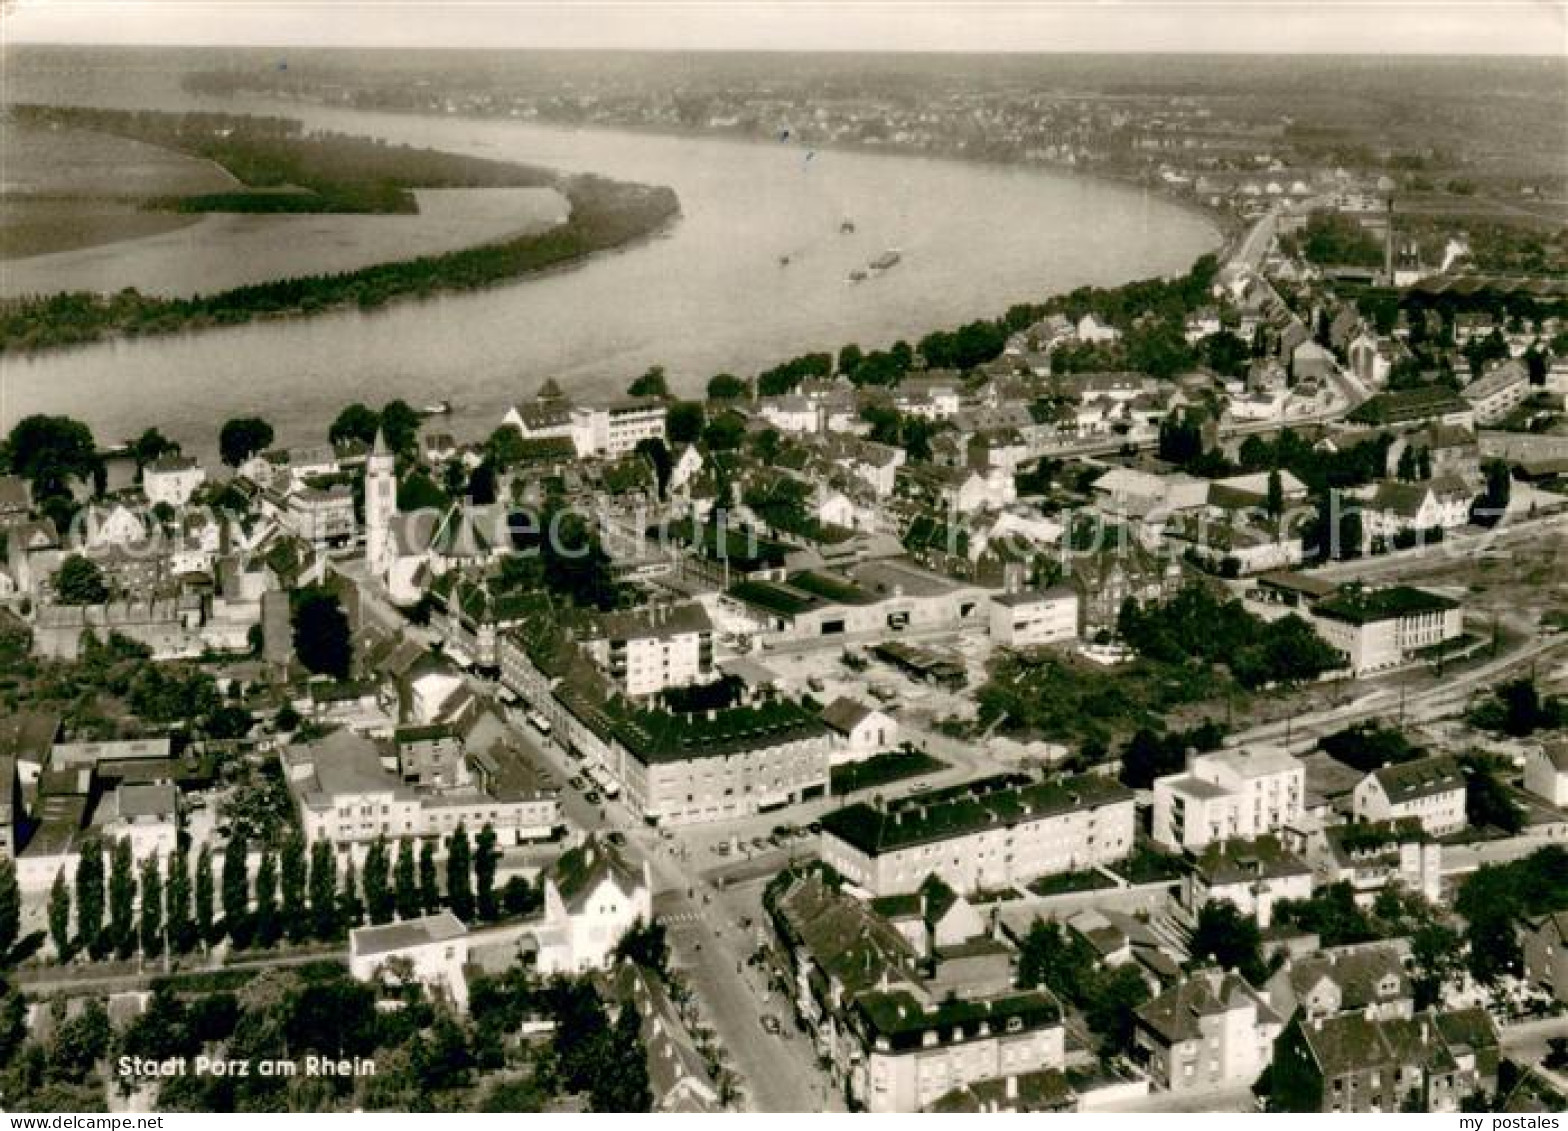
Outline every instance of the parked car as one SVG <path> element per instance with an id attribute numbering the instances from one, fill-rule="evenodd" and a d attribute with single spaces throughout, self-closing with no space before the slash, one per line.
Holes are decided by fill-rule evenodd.
<path id="1" fill-rule="evenodd" d="M 585 795 L 584 800 L 591 805 L 598 805 L 601 799 L 597 791 L 590 790 Z"/>
<path id="2" fill-rule="evenodd" d="M 761 1016 L 761 1024 L 765 1031 L 774 1035 L 778 1035 L 782 1032 L 782 1027 L 777 1017 L 771 1014 L 765 1014 Z"/>

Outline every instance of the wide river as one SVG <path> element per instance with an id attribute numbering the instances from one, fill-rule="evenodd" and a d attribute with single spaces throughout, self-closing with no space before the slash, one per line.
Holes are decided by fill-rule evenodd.
<path id="1" fill-rule="evenodd" d="M 399 303 L 368 315 L 356 311 L 0 358 L 0 428 L 34 412 L 64 413 L 85 420 L 104 441 L 156 425 L 200 454 L 211 453 L 218 424 L 232 415 L 257 412 L 273 422 L 282 442 L 316 439 L 343 403 L 404 397 L 414 404 L 451 400 L 459 434 L 479 434 L 495 424 L 506 407 L 553 376 L 576 397 L 616 393 L 651 364 L 663 364 L 680 390 L 696 390 L 716 371 L 749 374 L 807 350 L 832 350 L 847 342 L 880 347 L 1083 284 L 1107 284 L 1182 271 L 1220 240 L 1203 216 L 1137 190 L 1074 176 L 951 161 L 611 131 L 574 131 L 518 122 L 362 113 L 310 105 L 222 104 L 301 117 L 312 125 L 449 150 L 672 186 L 684 213 L 666 236 L 560 271 L 482 292 Z M 891 247 L 901 250 L 903 261 L 881 276 L 850 284 L 847 274 Z M 125 257 L 138 256 L 138 240 L 117 245 Z"/>

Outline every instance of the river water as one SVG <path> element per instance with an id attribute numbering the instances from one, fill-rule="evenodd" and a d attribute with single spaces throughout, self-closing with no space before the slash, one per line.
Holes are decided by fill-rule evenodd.
<path id="1" fill-rule="evenodd" d="M 198 453 L 211 453 L 219 423 L 235 414 L 258 413 L 273 422 L 282 443 L 318 439 L 340 406 L 354 400 L 452 401 L 459 434 L 488 431 L 506 407 L 552 377 L 576 397 L 613 394 L 650 365 L 663 364 L 677 389 L 693 391 L 720 370 L 748 374 L 807 350 L 832 350 L 849 341 L 873 349 L 1070 288 L 1182 271 L 1220 239 L 1205 217 L 1138 190 L 1070 175 L 932 159 L 601 130 L 575 131 L 522 122 L 365 113 L 306 105 L 208 103 L 228 109 L 290 114 L 317 126 L 449 150 L 671 186 L 681 198 L 682 218 L 666 235 L 571 268 L 481 292 L 399 303 L 373 313 L 350 311 L 0 359 L 0 428 L 34 412 L 64 413 L 85 420 L 104 441 L 156 425 Z M 893 269 L 854 284 L 846 277 L 891 247 L 903 257 Z M 42 100 L 49 91 L 13 89 L 9 97 Z M 138 243 L 119 244 L 124 257 L 138 256 Z"/>

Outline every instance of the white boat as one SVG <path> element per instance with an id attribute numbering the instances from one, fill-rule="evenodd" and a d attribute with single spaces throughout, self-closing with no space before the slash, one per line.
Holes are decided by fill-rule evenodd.
<path id="1" fill-rule="evenodd" d="M 448 414 L 453 410 L 450 402 L 444 400 L 423 406 L 422 412 L 426 415 L 436 416 Z"/>

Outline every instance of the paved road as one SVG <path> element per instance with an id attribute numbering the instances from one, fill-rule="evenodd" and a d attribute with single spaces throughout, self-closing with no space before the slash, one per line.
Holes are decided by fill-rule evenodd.
<path id="1" fill-rule="evenodd" d="M 817 1066 L 809 1042 L 797 1036 L 789 1042 L 765 1032 L 759 1016 L 767 1009 L 787 1021 L 789 1010 L 786 1003 L 766 1001 L 767 988 L 744 961 L 758 945 L 754 933 L 741 928 L 738 915 L 724 912 L 719 889 L 704 872 L 722 860 L 701 846 L 688 843 L 681 833 L 661 834 L 638 819 L 620 801 L 589 805 L 582 793 L 565 785 L 562 790 L 563 810 L 571 824 L 590 831 L 619 831 L 652 866 L 656 917 L 668 923 L 675 966 L 687 972 L 705 1023 L 715 1031 L 738 1076 L 744 1103 L 753 1110 L 775 1112 L 830 1110 L 837 1100 Z M 514 735 L 565 783 L 581 769 L 558 745 L 514 725 Z M 776 814 L 756 820 L 762 833 L 780 820 Z M 769 877 L 785 862 L 781 853 L 775 865 L 761 865 Z M 749 916 L 755 924 L 761 922 L 760 909 Z M 801 819 L 792 809 L 788 819 Z"/>

